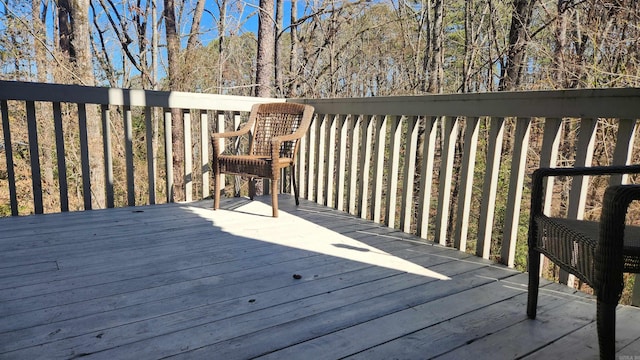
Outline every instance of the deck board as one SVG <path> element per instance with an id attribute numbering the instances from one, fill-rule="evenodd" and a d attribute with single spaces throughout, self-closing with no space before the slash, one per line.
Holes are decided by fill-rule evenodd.
<path id="1" fill-rule="evenodd" d="M 526 319 L 526 275 L 465 253 L 428 243 L 414 236 L 305 201 L 297 208 L 289 197 L 283 195 L 280 218 L 273 220 L 269 204 L 245 199 L 223 199 L 223 210 L 211 211 L 209 201 L 0 219 L 0 352 L 0 359 L 151 359 L 173 357 L 182 359 L 311 358 L 338 359 L 511 358 L 596 357 L 594 299 L 561 286 L 542 282 L 538 320 Z M 640 313 L 637 308 L 619 306 L 620 355 L 628 355 L 640 348 Z"/>

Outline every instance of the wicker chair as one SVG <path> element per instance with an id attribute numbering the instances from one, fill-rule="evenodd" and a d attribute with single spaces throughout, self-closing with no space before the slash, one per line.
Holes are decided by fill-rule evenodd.
<path id="1" fill-rule="evenodd" d="M 255 193 L 253 178 L 267 178 L 271 180 L 272 207 L 273 217 L 278 217 L 278 185 L 281 169 L 291 167 L 296 205 L 299 205 L 297 184 L 295 180 L 295 158 L 299 143 L 298 139 L 305 135 L 311 122 L 314 110 L 313 106 L 291 103 L 273 103 L 269 104 L 256 104 L 252 108 L 249 120 L 240 130 L 226 133 L 212 133 L 214 186 L 214 209 L 219 209 L 220 193 L 222 189 L 221 174 L 235 174 L 251 178 L 249 184 L 249 195 L 252 200 Z M 248 155 L 231 155 L 221 154 L 221 148 L 219 139 L 240 136 L 248 133 L 253 127 L 254 131 L 250 142 Z"/>
<path id="2" fill-rule="evenodd" d="M 604 196 L 601 220 L 597 222 L 549 217 L 543 214 L 543 181 L 545 177 L 555 176 L 606 175 L 640 173 L 640 166 L 613 166 L 607 167 L 539 169 L 533 173 L 532 194 L 528 241 L 529 251 L 529 281 L 527 314 L 532 320 L 536 317 L 540 264 L 540 254 L 543 254 L 562 269 L 572 274 L 592 287 L 597 298 L 597 331 L 601 359 L 613 359 L 615 355 L 615 309 L 620 299 L 623 288 L 623 272 L 640 273 L 640 228 L 632 226 L 625 226 L 625 219 L 628 207 L 631 201 L 640 199 L 640 185 L 618 185 L 608 187 Z"/>

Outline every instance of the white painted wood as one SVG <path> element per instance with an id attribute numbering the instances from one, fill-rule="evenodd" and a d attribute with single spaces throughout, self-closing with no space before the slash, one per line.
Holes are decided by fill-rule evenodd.
<path id="1" fill-rule="evenodd" d="M 101 112 L 103 135 L 103 147 L 104 155 L 105 177 L 105 192 L 106 208 L 112 208 L 115 206 L 114 201 L 114 185 L 113 162 L 112 140 L 111 127 L 110 110 L 108 106 L 102 105 Z M 62 124 L 60 124 L 60 130 L 62 130 Z M 58 151 L 59 155 L 60 151 Z"/>
<path id="2" fill-rule="evenodd" d="M 491 118 L 490 126 L 489 141 L 487 151 L 487 162 L 484 180 L 479 222 L 478 235 L 478 239 L 476 251 L 476 255 L 488 259 L 490 255 L 495 210 L 494 206 L 496 201 L 498 181 L 504 131 L 504 118 Z"/>
<path id="3" fill-rule="evenodd" d="M 337 143 L 337 150 L 338 152 L 337 157 L 335 203 L 334 209 L 335 208 L 342 211 L 346 211 L 345 206 L 345 189 L 347 165 L 346 167 L 347 153 L 348 133 L 349 127 L 346 115 L 340 115 L 338 119 L 337 130 L 337 134 L 338 138 Z"/>
<path id="4" fill-rule="evenodd" d="M 319 99 L 296 99 L 297 102 L 313 105 L 318 112 L 332 112 L 371 115 L 380 114 L 409 116 L 414 115 L 482 117 L 530 117 L 559 118 L 566 117 L 581 118 L 585 117 L 622 118 L 636 118 L 638 111 L 638 97 L 640 97 L 640 88 L 627 88 L 625 89 L 590 89 L 547 91 L 492 92 L 468 94 L 446 94 L 411 96 Z"/>
<path id="5" fill-rule="evenodd" d="M 220 133 L 225 131 L 225 116 L 224 112 L 216 111 L 215 115 L 216 123 L 216 132 Z M 218 139 L 220 145 L 219 149 L 220 153 L 224 152 L 226 145 L 225 139 Z M 226 176 L 221 173 L 220 178 L 221 189 L 225 188 L 226 184 Z"/>
<path id="6" fill-rule="evenodd" d="M 3 138 L 5 146 L 5 156 L 7 167 L 7 178 L 9 187 L 11 215 L 13 216 L 19 216 L 15 176 L 15 172 L 13 158 L 13 153 L 9 118 L 7 101 L 3 99 L 4 100 L 0 100 L 0 112 L 2 119 Z"/>
<path id="7" fill-rule="evenodd" d="M 337 123 L 340 121 L 338 116 L 333 114 L 326 117 L 328 134 L 327 137 L 326 156 L 325 183 L 325 202 L 326 206 L 333 208 L 335 207 L 335 203 L 334 186 L 335 188 L 334 176 L 336 171 L 335 166 L 336 140 Z"/>
<path id="8" fill-rule="evenodd" d="M 125 106 L 150 106 L 154 107 L 192 109 L 231 111 L 250 111 L 253 104 L 273 102 L 285 102 L 287 99 L 277 98 L 265 98 L 197 93 L 191 93 L 172 91 L 159 91 L 126 89 L 72 85 L 35 83 L 12 81 L 0 81 L 0 99 L 13 100 L 61 102 Z"/>
<path id="9" fill-rule="evenodd" d="M 562 119 L 556 118 L 549 118 L 545 120 L 542 146 L 540 152 L 540 167 L 550 167 L 555 168 L 557 165 L 558 151 L 563 124 Z M 545 189 L 543 207 L 543 213 L 550 216 L 551 204 L 552 206 L 553 187 L 554 181 L 553 177 L 547 177 L 544 183 Z"/>
<path id="10" fill-rule="evenodd" d="M 370 209 L 370 219 L 376 223 L 380 223 L 381 219 L 382 195 L 385 153 L 388 116 L 381 115 L 376 117 L 375 126 L 375 137 L 373 140 L 373 151 L 372 188 L 372 193 Z"/>
<path id="11" fill-rule="evenodd" d="M 170 109 L 164 109 L 164 134 L 165 160 L 166 186 L 167 202 L 170 203 L 175 201 L 173 187 L 173 160 L 172 137 L 172 118 Z"/>
<path id="12" fill-rule="evenodd" d="M 358 186 L 359 174 L 358 169 L 360 149 L 360 130 L 362 126 L 362 116 L 356 115 L 352 115 L 350 118 L 349 130 L 350 128 L 349 147 L 350 148 L 349 155 L 349 183 L 347 193 L 347 205 L 349 214 L 357 215 L 358 207 Z"/>
<path id="13" fill-rule="evenodd" d="M 202 184 L 202 191 L 201 200 L 210 196 L 210 181 L 211 173 L 210 169 L 209 148 L 210 139 L 209 134 L 208 115 L 206 111 L 200 111 L 200 148 L 201 152 L 200 157 L 201 161 L 200 166 L 201 166 Z"/>
<path id="14" fill-rule="evenodd" d="M 183 111 L 183 133 L 184 155 L 184 167 L 183 171 L 185 188 L 185 200 L 190 203 L 193 199 L 193 165 L 192 142 L 191 115 L 190 111 Z"/>
<path id="15" fill-rule="evenodd" d="M 365 116 L 362 121 L 362 132 L 361 147 L 359 163 L 360 174 L 359 185 L 359 199 L 360 205 L 358 211 L 361 218 L 366 219 L 368 215 L 369 197 L 369 183 L 370 165 L 373 125 L 374 116 Z"/>
<path id="16" fill-rule="evenodd" d="M 153 112 L 151 107 L 145 107 L 145 126 L 147 162 L 148 186 L 148 202 L 152 205 L 156 203 L 156 186 L 157 170 L 156 158 L 154 155 L 153 145 L 154 141 L 153 136 L 154 136 L 153 121 Z"/>
<path id="17" fill-rule="evenodd" d="M 387 184 L 386 195 L 385 218 L 384 224 L 391 228 L 395 228 L 395 218 L 397 207 L 398 175 L 400 151 L 401 134 L 403 117 L 392 116 L 387 119 L 389 119 L 390 133 L 389 155 L 387 166 Z"/>
<path id="18" fill-rule="evenodd" d="M 524 179 L 526 174 L 527 156 L 529 145 L 531 122 L 531 118 L 519 118 L 514 120 L 516 123 L 514 147 L 511 164 L 511 170 L 505 217 L 501 254 L 501 262 L 510 267 L 514 267 L 515 263 L 515 256 L 520 218 Z"/>
<path id="19" fill-rule="evenodd" d="M 431 203 L 431 197 L 435 151 L 437 131 L 437 117 L 423 117 L 425 130 L 424 137 L 423 148 L 417 151 L 422 151 L 422 155 L 420 185 L 417 224 L 418 235 L 424 239 L 428 239 L 428 233 Z"/>
<path id="20" fill-rule="evenodd" d="M 316 115 L 310 125 L 308 134 L 307 138 L 308 140 L 307 155 L 308 163 L 306 177 L 307 190 L 306 191 L 306 198 L 311 201 L 315 201 L 316 198 L 315 185 L 317 181 L 316 174 L 316 170 L 318 166 L 316 156 L 317 132 L 318 124 L 321 120 L 320 115 Z"/>
<path id="21" fill-rule="evenodd" d="M 315 196 L 316 202 L 320 205 L 326 204 L 324 195 L 325 185 L 324 187 L 325 181 L 327 150 L 328 145 L 326 140 L 328 128 L 327 122 L 329 122 L 330 115 L 325 114 L 317 116 L 321 120 L 317 123 L 318 127 L 317 136 L 317 144 L 316 159 L 317 173 L 315 181 L 315 186 L 316 192 Z"/>
<path id="22" fill-rule="evenodd" d="M 592 118 L 588 118 L 580 120 L 580 130 L 577 141 L 575 160 L 574 167 L 580 167 L 591 166 L 596 137 L 596 133 L 598 121 Z M 567 217 L 573 219 L 583 219 L 589 181 L 589 176 L 575 176 L 572 181 L 571 189 L 569 193 L 569 200 Z"/>
<path id="23" fill-rule="evenodd" d="M 305 190 L 306 190 L 306 178 L 307 160 L 306 156 L 307 152 L 308 132 L 299 139 L 299 148 L 296 161 L 296 179 L 299 191 L 298 198 L 306 198 L 307 194 Z"/>
<path id="24" fill-rule="evenodd" d="M 60 203 L 61 211 L 64 212 L 69 211 L 68 188 L 66 164 L 63 124 L 62 123 L 62 116 L 61 105 L 58 101 L 53 104 L 54 129 L 56 138 L 56 146 L 58 178 L 59 185 Z M 103 141 L 106 142 L 107 133 L 103 131 Z M 12 168 L 10 172 L 14 172 Z"/>
<path id="25" fill-rule="evenodd" d="M 475 117 L 465 119 L 465 130 L 463 144 L 460 182 L 459 191 L 459 196 L 454 237 L 454 248 L 466 252 L 469 221 L 471 214 L 471 204 L 475 166 L 479 131 L 479 118 Z"/>
<path id="26" fill-rule="evenodd" d="M 77 103 L 78 115 L 80 146 L 82 177 L 82 186 L 84 205 L 84 210 L 88 210 L 92 209 L 92 199 L 91 190 L 90 171 L 87 127 L 87 119 L 86 104 L 82 103 Z"/>
<path id="27" fill-rule="evenodd" d="M 459 128 L 459 121 L 457 117 L 447 117 L 442 118 L 442 144 L 438 196 L 438 204 L 436 218 L 435 241 L 442 245 L 446 245 L 448 238 L 447 230 L 448 226 L 452 184 L 453 169 L 455 154 L 455 149 Z"/>
<path id="28" fill-rule="evenodd" d="M 612 161 L 612 165 L 626 165 L 630 164 L 638 125 L 637 119 L 618 119 L 618 130 L 614 152 Z M 628 174 L 624 174 L 622 175 L 612 175 L 610 181 L 610 185 L 628 184 Z"/>
<path id="29" fill-rule="evenodd" d="M 126 167 L 127 191 L 127 202 L 128 206 L 135 206 L 135 182 L 134 175 L 133 152 L 132 116 L 131 108 L 128 106 L 124 106 L 124 143 Z"/>
<path id="30" fill-rule="evenodd" d="M 408 122 L 405 152 L 403 179 L 400 220 L 401 230 L 408 233 L 411 233 L 411 224 L 413 209 L 413 199 L 417 150 L 418 152 L 417 146 L 419 125 L 417 116 L 410 116 Z"/>

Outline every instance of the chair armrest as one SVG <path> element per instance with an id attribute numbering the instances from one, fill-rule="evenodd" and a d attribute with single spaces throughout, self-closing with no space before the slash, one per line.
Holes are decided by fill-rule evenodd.
<path id="1" fill-rule="evenodd" d="M 235 137 L 243 135 L 249 132 L 253 126 L 254 121 L 248 121 L 243 127 L 236 131 L 225 132 L 219 133 L 212 133 L 211 135 L 212 139 L 216 139 L 225 138 Z"/>
<path id="2" fill-rule="evenodd" d="M 601 295 L 612 301 L 617 301 L 623 288 L 622 279 L 622 274 L 624 267 L 624 261 L 623 252 L 626 214 L 632 201 L 636 200 L 640 200 L 640 185 L 614 185 L 607 188 L 605 192 L 603 203 L 598 242 L 596 247 L 595 260 L 595 282 L 601 290 Z"/>
<path id="3" fill-rule="evenodd" d="M 534 171 L 532 175 L 532 180 L 531 215 L 536 216 L 542 214 L 542 194 L 544 178 L 551 176 L 582 176 L 586 175 L 590 176 L 601 175 L 628 174 L 635 174 L 640 173 L 640 165 L 622 165 L 618 166 L 605 166 L 585 167 L 563 168 L 540 168 Z"/>

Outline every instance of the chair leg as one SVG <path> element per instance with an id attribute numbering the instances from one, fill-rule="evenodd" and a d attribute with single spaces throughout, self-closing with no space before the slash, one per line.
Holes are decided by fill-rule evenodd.
<path id="1" fill-rule="evenodd" d="M 540 252 L 529 248 L 528 262 L 529 280 L 528 287 L 528 291 L 527 314 L 530 319 L 535 319 L 536 317 L 538 296 L 540 277 L 539 279 L 540 267 Z"/>
<path id="2" fill-rule="evenodd" d="M 272 205 L 272 213 L 273 217 L 278 217 L 278 180 L 276 179 L 272 179 L 271 182 Z"/>
<path id="3" fill-rule="evenodd" d="M 255 182 L 255 178 L 249 178 L 248 182 L 249 196 L 250 200 L 253 200 L 255 196 L 256 190 Z"/>
<path id="4" fill-rule="evenodd" d="M 598 298 L 597 303 L 597 330 L 600 353 L 600 359 L 614 359 L 615 355 L 615 326 L 616 322 L 615 315 L 616 317 L 615 311 L 617 304 L 608 303 Z"/>
<path id="5" fill-rule="evenodd" d="M 213 209 L 215 210 L 219 209 L 220 205 L 221 179 L 221 174 L 219 173 L 214 173 L 214 204 Z"/>
<path id="6" fill-rule="evenodd" d="M 295 202 L 296 206 L 300 205 L 299 204 L 299 190 L 296 181 L 295 169 L 295 165 L 292 165 L 291 171 L 291 175 L 293 183 L 293 187 Z"/>

